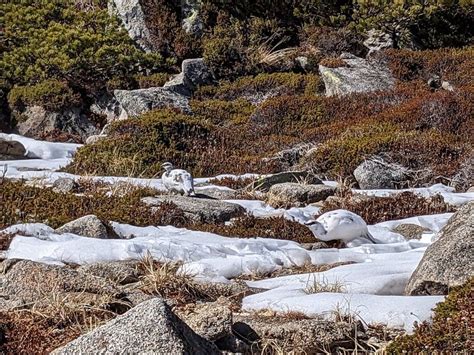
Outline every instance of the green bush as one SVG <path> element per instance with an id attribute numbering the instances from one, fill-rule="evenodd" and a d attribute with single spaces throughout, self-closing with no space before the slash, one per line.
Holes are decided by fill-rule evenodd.
<path id="1" fill-rule="evenodd" d="M 196 100 L 191 100 L 190 105 L 194 114 L 205 120 L 206 122 L 210 122 L 217 125 L 222 125 L 243 124 L 248 122 L 250 116 L 256 108 L 247 101 L 243 99 L 239 99 L 232 101 L 228 101 L 213 99 L 215 100 L 206 100 L 202 101 Z"/>
<path id="2" fill-rule="evenodd" d="M 444 302 L 439 303 L 434 309 L 434 315 L 432 323 L 426 322 L 415 325 L 415 329 L 413 335 L 405 335 L 398 338 L 393 342 L 389 344 L 386 350 L 390 354 L 413 353 L 441 353 L 445 354 L 469 352 L 469 349 L 473 349 L 474 345 L 472 336 L 473 332 L 473 326 L 472 317 L 474 310 L 472 299 L 474 284 L 474 279 L 472 278 L 462 286 L 453 288 L 449 293 Z"/>
<path id="3" fill-rule="evenodd" d="M 59 111 L 63 108 L 80 105 L 81 101 L 80 95 L 76 93 L 64 82 L 54 79 L 50 79 L 31 86 L 16 86 L 12 88 L 8 95 L 8 101 L 11 107 L 21 110 L 26 106 L 31 106 L 35 105 L 42 106 L 47 110 L 54 111 Z"/>
<path id="4" fill-rule="evenodd" d="M 223 100 L 234 100 L 242 97 L 255 100 L 256 97 L 263 96 L 272 91 L 277 91 L 279 95 L 285 94 L 289 95 L 302 94 L 313 95 L 321 92 L 323 85 L 321 79 L 318 75 L 312 74 L 284 73 L 263 73 L 256 76 L 244 76 L 232 82 L 223 81 L 216 87 L 212 87 L 206 86 L 202 87 L 195 93 L 195 97 L 200 98 L 215 98 Z"/>
<path id="5" fill-rule="evenodd" d="M 139 88 L 143 89 L 153 87 L 161 87 L 170 79 L 171 75 L 167 73 L 154 73 L 156 74 L 146 75 L 140 75 L 135 78 L 138 83 Z"/>
<path id="6" fill-rule="evenodd" d="M 133 44 L 126 31 L 120 28 L 119 23 L 108 15 L 107 10 L 97 7 L 86 10 L 77 9 L 75 0 L 48 0 L 42 1 L 26 0 L 5 2 L 0 3 L 0 23 L 2 23 L 2 55 L 0 59 L 0 71 L 9 85 L 30 85 L 50 79 L 56 79 L 67 82 L 78 91 L 91 93 L 104 88 L 107 81 L 113 78 L 125 78 L 146 69 L 156 70 L 165 65 L 160 55 L 143 53 Z"/>
<path id="7" fill-rule="evenodd" d="M 162 110 L 149 112 L 136 119 L 114 122 L 107 138 L 103 139 L 92 145 L 86 145 L 79 149 L 72 164 L 67 167 L 67 171 L 79 174 L 90 173 L 101 175 L 132 176 L 141 176 L 152 177 L 158 175 L 162 172 L 161 164 L 166 161 L 170 161 L 178 166 L 182 166 L 194 171 L 202 151 L 212 144 L 209 128 L 191 117 L 171 111 Z"/>
<path id="8" fill-rule="evenodd" d="M 368 0 L 357 0 L 353 15 L 356 30 L 360 32 L 374 28 L 379 29 L 390 35 L 397 48 L 409 47 L 424 48 L 436 48 L 448 46 L 462 46 L 473 43 L 474 31 L 471 25 L 474 19 L 474 12 L 472 8 L 472 1 L 468 0 L 415 0 L 395 1 L 387 0 L 375 2 Z"/>

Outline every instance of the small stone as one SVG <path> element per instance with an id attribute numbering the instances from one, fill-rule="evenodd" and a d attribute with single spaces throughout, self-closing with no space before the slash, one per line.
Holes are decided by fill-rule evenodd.
<path id="1" fill-rule="evenodd" d="M 64 193 L 72 193 L 77 191 L 79 187 L 79 185 L 74 179 L 70 178 L 60 178 L 56 180 L 55 180 L 53 184 L 53 189 L 55 192 Z"/>
<path id="2" fill-rule="evenodd" d="M 417 239 L 417 240 L 421 239 L 422 235 L 425 230 L 424 228 L 418 225 L 414 224 L 401 224 L 399 225 L 393 229 L 393 232 L 400 234 L 408 240 Z"/>
<path id="3" fill-rule="evenodd" d="M 4 139 L 0 138 L 0 160 L 7 160 L 26 159 L 26 149 L 23 144 L 17 141 L 9 140 Z"/>
<path id="4" fill-rule="evenodd" d="M 312 185 L 293 183 L 284 183 L 271 186 L 267 196 L 267 202 L 272 206 L 277 208 L 280 207 L 301 207 L 313 203 L 325 200 L 328 196 L 334 195 L 337 188 L 321 184 L 319 185 Z"/>
<path id="5" fill-rule="evenodd" d="M 99 218 L 94 215 L 87 215 L 70 222 L 57 229 L 56 232 L 61 233 L 70 233 L 79 235 L 85 237 L 104 239 L 108 239 L 108 234 L 106 226 L 102 222 Z"/>

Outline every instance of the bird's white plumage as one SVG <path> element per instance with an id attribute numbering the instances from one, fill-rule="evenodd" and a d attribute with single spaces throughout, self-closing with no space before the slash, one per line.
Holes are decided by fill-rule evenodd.
<path id="1" fill-rule="evenodd" d="M 358 215 L 349 211 L 340 209 L 328 212 L 320 216 L 314 221 L 309 221 L 307 224 L 310 229 L 317 238 L 324 241 L 341 240 L 347 244 L 355 239 L 362 238 L 368 239 L 370 242 L 375 243 L 375 241 L 368 231 L 367 225 L 363 219 Z"/>
<path id="2" fill-rule="evenodd" d="M 165 172 L 162 176 L 162 180 L 163 184 L 168 191 L 184 195 L 191 196 L 195 196 L 193 178 L 191 174 L 185 170 L 181 169 L 174 169 L 171 163 L 166 163 L 162 165 L 165 169 Z"/>

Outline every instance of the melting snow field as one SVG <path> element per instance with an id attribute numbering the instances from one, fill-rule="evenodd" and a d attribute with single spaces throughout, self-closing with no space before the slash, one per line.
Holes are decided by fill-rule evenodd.
<path id="1" fill-rule="evenodd" d="M 16 234 L 7 253 L 7 258 L 27 259 L 45 263 L 60 264 L 69 263 L 86 264 L 107 261 L 132 260 L 142 258 L 148 254 L 161 261 L 182 261 L 183 269 L 201 279 L 219 282 L 226 282 L 243 274 L 263 274 L 287 267 L 342 262 L 355 262 L 318 273 L 294 275 L 248 282 L 249 286 L 262 289 L 261 293 L 245 297 L 243 301 L 244 311 L 271 309 L 277 311 L 299 311 L 311 316 L 332 317 L 336 311 L 355 314 L 368 324 L 381 323 L 393 327 L 404 327 L 408 332 L 412 330 L 414 321 L 422 321 L 430 318 L 431 310 L 443 297 L 423 297 L 403 296 L 404 289 L 412 273 L 416 268 L 426 248 L 435 238 L 436 233 L 445 225 L 452 214 L 413 217 L 403 220 L 390 221 L 369 226 L 369 230 L 379 244 L 363 244 L 343 249 L 325 249 L 308 251 L 295 242 L 259 238 L 249 239 L 229 238 L 210 233 L 200 232 L 168 226 L 162 227 L 137 227 L 113 222 L 112 226 L 121 239 L 108 240 L 87 238 L 72 234 L 58 234 L 48 226 L 41 224 L 26 224 L 9 227 L 4 231 Z M 55 171 L 68 163 L 79 145 L 41 142 L 19 136 L 0 134 L 0 138 L 14 139 L 23 143 L 28 151 L 28 155 L 39 159 L 0 162 L 0 167 L 8 165 L 6 176 L 13 178 L 38 179 L 50 185 L 59 177 L 81 177 Z M 257 217 L 280 216 L 303 223 L 312 218 L 320 210 L 314 206 L 286 210 L 273 208 L 260 201 L 232 200 Z M 424 196 L 440 194 L 450 203 L 460 205 L 474 199 L 474 193 L 456 194 L 453 189 L 443 185 L 436 185 L 429 188 L 409 190 Z M 392 230 L 404 222 L 424 227 L 426 231 L 421 239 L 408 241 Z M 96 177 L 95 179 L 112 183 L 125 180 L 137 185 L 163 188 L 160 179 L 132 179 L 116 177 Z M 309 289 L 315 284 L 324 285 L 338 285 L 337 292 L 310 293 Z M 400 192 L 399 190 L 358 191 L 354 192 L 383 196 Z M 209 179 L 196 179 L 198 184 L 206 183 Z"/>

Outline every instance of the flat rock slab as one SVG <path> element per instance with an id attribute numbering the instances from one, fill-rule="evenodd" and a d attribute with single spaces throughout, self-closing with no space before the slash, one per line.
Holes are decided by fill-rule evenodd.
<path id="1" fill-rule="evenodd" d="M 337 188 L 321 184 L 319 185 L 315 185 L 292 183 L 284 183 L 273 185 L 268 192 L 267 199 L 270 205 L 274 207 L 300 207 L 309 204 L 325 200 L 328 197 L 335 194 Z"/>
<path id="2" fill-rule="evenodd" d="M 146 197 L 142 199 L 143 202 L 152 207 L 157 207 L 166 202 L 174 203 L 178 208 L 184 211 L 185 216 L 186 216 L 197 222 L 212 223 L 222 223 L 231 219 L 245 214 L 245 209 L 239 205 L 223 201 L 218 200 L 198 198 L 178 196 L 169 195 L 169 196 Z"/>
<path id="3" fill-rule="evenodd" d="M 341 96 L 353 93 L 363 93 L 377 91 L 388 90 L 394 87 L 395 81 L 389 69 L 379 63 L 354 56 L 345 52 L 340 57 L 347 65 L 335 68 L 331 68 L 320 65 L 319 70 L 325 84 L 326 92 L 326 96 Z"/>
<path id="4" fill-rule="evenodd" d="M 253 182 L 251 188 L 266 192 L 270 189 L 270 187 L 277 184 L 293 182 L 294 183 L 299 183 L 303 181 L 309 184 L 322 184 L 321 180 L 309 172 L 305 171 L 288 171 L 265 176 L 265 177 L 257 179 L 254 183 Z"/>
<path id="5" fill-rule="evenodd" d="M 138 305 L 122 315 L 67 344 L 63 347 L 52 352 L 52 354 L 180 354 L 220 354 L 214 345 L 195 333 L 180 319 L 174 314 L 164 300 L 157 298 L 153 298 Z"/>
<path id="6" fill-rule="evenodd" d="M 120 119 L 124 119 L 137 116 L 152 110 L 162 108 L 176 108 L 187 113 L 191 112 L 188 99 L 187 97 L 167 88 L 155 87 L 150 88 L 133 90 L 115 90 L 114 95 L 121 108 Z"/>

